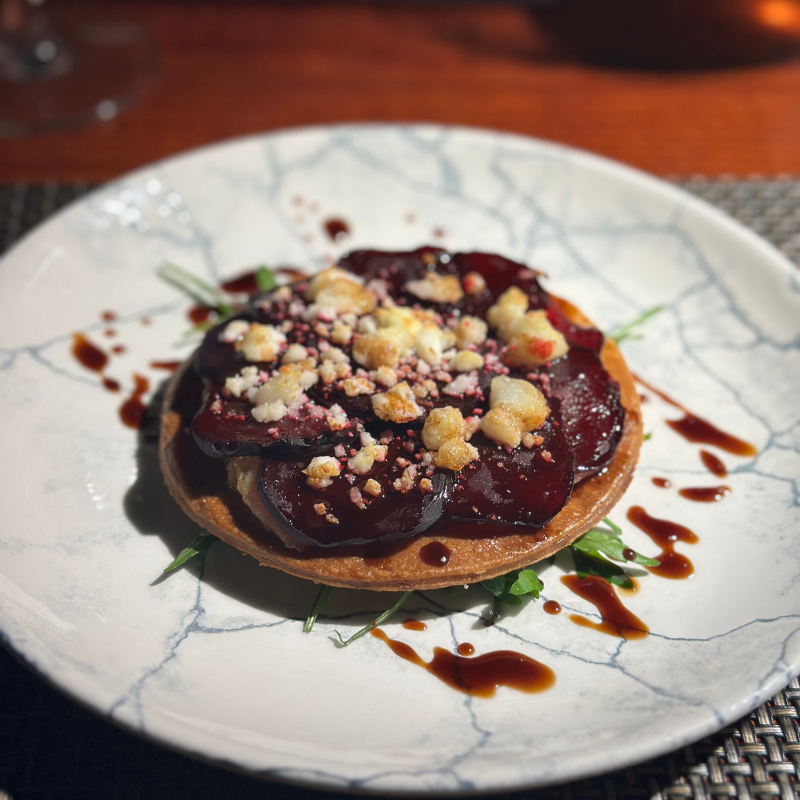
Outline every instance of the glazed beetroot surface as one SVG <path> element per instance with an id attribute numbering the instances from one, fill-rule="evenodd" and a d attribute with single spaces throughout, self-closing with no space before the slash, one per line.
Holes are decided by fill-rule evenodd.
<path id="1" fill-rule="evenodd" d="M 374 416 L 369 395 L 347 397 L 343 390 L 317 384 L 306 391 L 311 403 L 327 408 L 338 403 L 348 415 L 348 427 L 335 433 L 327 429 L 324 419 L 315 419 L 301 411 L 296 417 L 263 424 L 253 420 L 249 401 L 232 397 L 224 390 L 224 381 L 247 364 L 234 347 L 219 340 L 226 323 L 208 331 L 195 359 L 195 369 L 208 388 L 191 428 L 203 452 L 216 457 L 262 455 L 258 482 L 260 498 L 284 533 L 302 545 L 332 546 L 395 539 L 458 524 L 474 532 L 478 521 L 488 534 L 499 523 L 538 527 L 550 520 L 568 501 L 574 479 L 596 474 L 611 462 L 622 432 L 624 413 L 617 385 L 600 364 L 601 332 L 573 325 L 538 283 L 539 274 L 500 256 L 477 253 L 450 254 L 430 246 L 409 253 L 358 251 L 345 256 L 338 265 L 370 280 L 380 279 L 398 304 L 430 308 L 445 315 L 468 314 L 484 318 L 488 309 L 512 283 L 527 293 L 531 310 L 546 309 L 552 325 L 563 333 L 571 347 L 567 355 L 532 372 L 510 371 L 510 377 L 529 379 L 546 395 L 552 411 L 532 448 L 521 447 L 509 452 L 477 433 L 471 440 L 481 457 L 458 473 L 441 469 L 430 471 L 431 491 L 398 492 L 392 485 L 402 476 L 405 461 L 423 477 L 426 473 L 419 455 L 423 417 L 406 426 L 392 426 Z M 351 482 L 344 474 L 325 489 L 309 489 L 302 471 L 313 455 L 354 455 L 360 444 L 357 432 L 363 430 L 387 442 L 387 428 L 392 429 L 388 458 Z M 484 290 L 452 304 L 425 303 L 404 291 L 404 285 L 431 270 L 464 278 L 469 273 L 480 273 L 486 285 Z M 489 386 L 496 373 L 484 368 L 465 394 L 447 395 L 449 381 L 433 376 L 440 395 L 418 400 L 424 411 L 447 405 L 458 407 L 465 418 L 488 411 Z M 253 295 L 236 318 L 280 326 L 289 316 L 290 299 L 277 300 L 274 292 Z M 286 332 L 287 342 L 318 349 L 320 341 L 311 324 L 301 323 Z M 363 491 L 370 477 L 382 487 L 380 497 Z M 497 344 L 492 338 L 476 349 L 481 353 L 496 352 Z M 294 297 L 302 297 L 306 283 L 292 284 Z M 256 365 L 269 372 L 276 364 Z M 350 344 L 339 346 L 350 356 Z"/>

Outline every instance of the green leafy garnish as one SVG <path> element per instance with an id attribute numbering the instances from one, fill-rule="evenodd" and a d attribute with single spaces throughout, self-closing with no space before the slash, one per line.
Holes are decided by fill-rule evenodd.
<path id="1" fill-rule="evenodd" d="M 613 560 L 625 563 L 629 561 L 644 566 L 659 566 L 659 561 L 642 555 L 628 547 L 620 540 L 616 534 L 606 532 L 594 527 L 573 543 L 572 548 L 595 558 L 600 558 L 604 555 Z M 628 560 L 624 554 L 627 549 L 634 553 L 634 558 Z"/>
<path id="2" fill-rule="evenodd" d="M 215 309 L 222 317 L 234 315 L 235 310 L 227 301 L 223 294 L 217 288 L 190 272 L 176 265 L 165 262 L 157 270 L 157 274 L 164 280 L 187 295 L 196 302 L 205 307 Z"/>
<path id="3" fill-rule="evenodd" d="M 489 613 L 490 619 L 493 623 L 499 620 L 502 614 L 502 608 L 504 603 L 512 605 L 522 605 L 521 597 L 528 594 L 537 599 L 544 586 L 534 569 L 527 568 L 519 571 L 515 571 L 481 582 L 481 586 L 494 596 L 494 601 Z"/>
<path id="4" fill-rule="evenodd" d="M 402 606 L 414 592 L 408 591 L 403 593 L 397 602 L 392 606 L 381 614 L 368 625 L 358 631 L 346 640 L 342 636 L 338 631 L 334 631 L 342 646 L 347 646 L 368 633 L 376 627 L 391 617 L 395 612 L 399 610 Z"/>
<path id="5" fill-rule="evenodd" d="M 642 555 L 626 545 L 619 537 L 623 530 L 609 519 L 605 517 L 604 522 L 611 530 L 606 532 L 600 528 L 592 528 L 569 546 L 574 558 L 577 575 L 582 579 L 588 575 L 593 575 L 603 578 L 610 583 L 625 588 L 633 588 L 633 583 L 623 568 L 609 561 L 606 557 L 622 563 L 633 563 L 643 566 L 659 567 L 660 561 Z M 626 554 L 633 554 L 633 558 L 626 558 Z"/>
<path id="6" fill-rule="evenodd" d="M 647 441 L 651 439 L 652 437 L 652 433 L 645 433 L 643 436 L 643 441 Z"/>
<path id="7" fill-rule="evenodd" d="M 257 286 L 260 291 L 269 291 L 277 287 L 277 281 L 272 271 L 270 271 L 266 266 L 260 266 L 255 273 L 255 279 Z"/>
<path id="8" fill-rule="evenodd" d="M 647 310 L 634 320 L 618 327 L 609 332 L 607 336 L 617 344 L 619 344 L 627 339 L 637 339 L 641 338 L 641 334 L 635 333 L 635 329 L 639 327 L 646 321 L 662 311 L 667 306 L 659 305 Z"/>
<path id="9" fill-rule="evenodd" d="M 609 583 L 628 589 L 633 589 L 634 585 L 627 573 L 619 565 L 601 558 L 594 558 L 586 555 L 580 551 L 573 549 L 576 573 L 579 578 L 585 578 L 588 574 L 603 578 Z"/>
<path id="10" fill-rule="evenodd" d="M 180 567 L 189 560 L 198 555 L 205 555 L 209 549 L 217 540 L 211 533 L 203 530 L 199 535 L 190 545 L 183 549 L 171 564 L 162 571 L 165 573 L 172 572 Z"/>
<path id="11" fill-rule="evenodd" d="M 311 632 L 318 616 L 330 592 L 332 587 L 328 585 L 322 585 L 318 593 L 310 613 L 305 623 L 303 630 L 307 633 Z"/>

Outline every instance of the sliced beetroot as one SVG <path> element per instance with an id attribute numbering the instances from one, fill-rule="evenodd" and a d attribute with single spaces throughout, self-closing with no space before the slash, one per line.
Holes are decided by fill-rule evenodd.
<path id="1" fill-rule="evenodd" d="M 230 320 L 211 329 L 206 333 L 202 343 L 196 354 L 194 365 L 194 370 L 197 375 L 203 378 L 207 378 L 211 383 L 223 385 L 226 378 L 238 373 L 247 363 L 242 354 L 236 350 L 232 344 L 221 342 L 219 338 Z M 236 318 L 251 321 L 253 316 L 247 315 L 240 315 Z"/>
<path id="2" fill-rule="evenodd" d="M 255 420 L 251 413 L 253 406 L 244 398 L 225 398 L 213 390 L 192 421 L 192 432 L 198 445 L 204 453 L 216 458 L 251 455 L 269 455 L 275 458 L 297 456 L 301 454 L 316 453 L 329 448 L 331 444 L 340 441 L 348 442 L 353 438 L 354 430 L 352 426 L 344 431 L 336 433 L 329 430 L 325 418 L 317 419 L 306 413 L 295 419 L 287 417 L 276 422 L 262 423 Z"/>
<path id="3" fill-rule="evenodd" d="M 529 449 L 523 446 L 509 452 L 479 434 L 470 442 L 479 450 L 480 458 L 462 471 L 444 506 L 443 519 L 456 519 L 494 523 L 511 523 L 538 527 L 544 525 L 563 508 L 570 496 L 573 483 L 573 457 L 564 436 L 550 418 L 537 433 L 543 441 Z"/>
<path id="4" fill-rule="evenodd" d="M 419 303 L 423 307 L 457 310 L 461 313 L 484 318 L 489 307 L 513 284 L 528 293 L 531 311 L 547 307 L 548 295 L 539 284 L 535 273 L 523 265 L 497 255 L 482 253 L 458 253 L 451 255 L 437 247 L 423 247 L 414 251 L 397 253 L 369 250 L 351 252 L 340 261 L 340 266 L 362 276 L 366 279 L 377 278 L 387 281 L 391 294 L 409 304 Z M 422 278 L 431 269 L 442 275 L 453 274 L 462 279 L 471 272 L 478 272 L 486 282 L 486 289 L 474 295 L 467 294 L 458 302 L 451 304 L 440 304 L 422 301 L 403 290 L 408 281 Z"/>
<path id="5" fill-rule="evenodd" d="M 434 265 L 438 274 L 455 274 L 453 265 L 441 261 L 441 255 L 447 255 L 443 248 L 423 247 L 414 251 L 404 252 L 389 252 L 373 250 L 351 251 L 340 260 L 339 266 L 361 276 L 367 281 L 371 279 L 378 279 L 386 281 L 390 288 L 390 294 L 395 298 L 405 295 L 407 299 L 411 297 L 404 293 L 403 287 L 409 281 L 421 278 Z"/>
<path id="6" fill-rule="evenodd" d="M 485 370 L 479 370 L 475 387 L 470 386 L 463 394 L 448 394 L 447 389 L 452 384 L 435 379 L 438 389 L 438 396 L 418 399 L 418 404 L 425 412 L 423 416 L 409 423 L 402 424 L 403 428 L 420 428 L 424 423 L 424 418 L 431 409 L 451 406 L 460 410 L 465 418 L 474 414 L 476 408 L 485 411 L 488 407 L 488 398 L 491 381 L 495 374 Z M 372 409 L 371 395 L 360 395 L 349 398 L 344 391 L 337 389 L 333 385 L 325 386 L 318 383 L 307 391 L 308 396 L 317 403 L 326 407 L 335 404 L 340 405 L 349 416 L 365 420 L 368 424 L 373 423 L 380 427 L 389 425 L 377 418 Z M 378 392 L 386 392 L 387 388 L 377 385 Z"/>
<path id="7" fill-rule="evenodd" d="M 306 458 L 279 461 L 265 458 L 261 460 L 258 482 L 260 500 L 284 533 L 305 546 L 329 547 L 395 540 L 423 532 L 440 519 L 445 491 L 452 478 L 440 471 L 431 477 L 432 491 L 422 492 L 419 487 L 421 469 L 412 489 L 403 494 L 391 485 L 402 476 L 404 469 L 396 463 L 396 458 L 409 454 L 397 444 L 391 443 L 385 462 L 376 462 L 367 474 L 358 476 L 353 483 L 347 480 L 347 468 L 324 489 L 314 489 L 308 486 L 302 470 L 308 466 L 310 459 Z M 378 498 L 363 489 L 369 478 L 379 483 L 383 492 Z M 319 505 L 324 503 L 325 513 L 318 513 Z M 334 455 L 330 448 L 326 454 Z"/>
<path id="8" fill-rule="evenodd" d="M 553 327 L 562 333 L 570 346 L 575 346 L 585 348 L 599 354 L 604 342 L 604 334 L 594 327 L 582 327 L 572 323 L 558 304 L 551 301 L 547 307 L 548 318 Z"/>
<path id="9" fill-rule="evenodd" d="M 529 296 L 530 310 L 544 309 L 547 305 L 549 297 L 539 284 L 536 273 L 523 265 L 498 255 L 474 253 L 457 253 L 452 256 L 452 262 L 455 266 L 457 273 L 462 279 L 472 272 L 480 274 L 486 282 L 486 290 L 475 295 L 466 295 L 457 305 L 462 313 L 485 318 L 489 307 L 496 302 L 497 298 L 511 286 L 515 285 Z"/>
<path id="10" fill-rule="evenodd" d="M 551 364 L 545 372 L 549 377 L 549 393 L 561 401 L 560 417 L 563 431 L 575 457 L 575 468 L 577 473 L 595 473 L 611 462 L 621 437 L 625 411 L 621 403 L 619 386 L 604 369 L 597 354 L 586 348 L 572 347 L 565 357 Z"/>

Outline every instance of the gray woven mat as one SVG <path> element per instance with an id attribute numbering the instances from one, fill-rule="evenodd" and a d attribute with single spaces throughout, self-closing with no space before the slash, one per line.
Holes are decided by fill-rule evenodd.
<path id="1" fill-rule="evenodd" d="M 134 738 L 78 708 L 31 674 L 0 647 L 0 799 L 6 791 L 14 800 L 139 800 L 202 800 L 225 797 L 247 800 L 268 796 L 290 800 L 324 800 L 328 793 L 272 785 L 200 764 Z M 683 749 L 633 768 L 556 787 L 505 796 L 510 800 L 571 800 L 575 798 L 606 800 L 740 798 L 776 798 L 792 800 L 800 796 L 800 683 L 795 678 L 786 689 L 738 723 Z M 713 180 L 696 178 L 674 182 L 713 203 L 770 240 L 800 266 L 800 182 L 787 179 Z M 0 252 L 60 206 L 85 192 L 86 185 L 0 185 Z"/>

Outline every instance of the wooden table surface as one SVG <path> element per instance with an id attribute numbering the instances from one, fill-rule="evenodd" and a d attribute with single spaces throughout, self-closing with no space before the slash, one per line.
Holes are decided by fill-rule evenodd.
<path id="1" fill-rule="evenodd" d="M 431 121 L 493 128 L 555 140 L 600 153 L 661 175 L 734 175 L 800 173 L 800 61 L 796 58 L 736 68 L 667 72 L 589 66 L 563 54 L 528 8 L 518 5 L 324 3 L 265 4 L 149 2 L 95 2 L 67 2 L 70 14 L 115 15 L 144 23 L 161 46 L 161 66 L 154 89 L 139 103 L 112 121 L 72 131 L 0 141 L 0 181 L 101 181 L 148 162 L 219 139 L 292 126 L 343 121 Z M 774 4 L 792 0 L 762 0 Z"/>

